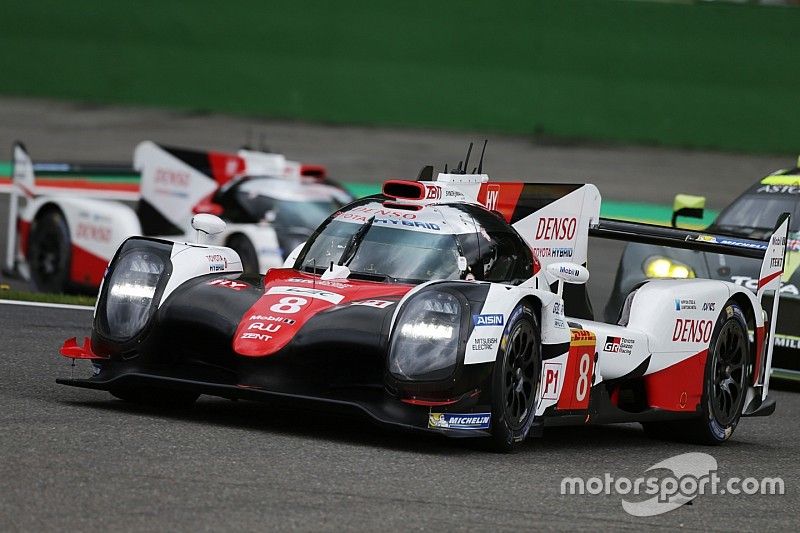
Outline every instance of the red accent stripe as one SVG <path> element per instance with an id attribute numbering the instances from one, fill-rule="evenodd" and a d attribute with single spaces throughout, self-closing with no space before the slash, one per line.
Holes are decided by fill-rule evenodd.
<path id="1" fill-rule="evenodd" d="M 100 257 L 93 254 L 76 245 L 72 245 L 71 251 L 70 280 L 75 283 L 91 287 L 99 287 L 110 259 Z"/>
<path id="2" fill-rule="evenodd" d="M 107 357 L 100 356 L 93 352 L 90 339 L 87 337 L 84 338 L 83 346 L 79 346 L 77 343 L 77 338 L 73 337 L 66 340 L 60 350 L 60 354 L 65 357 L 72 359 L 87 359 L 91 360 L 96 359 L 107 359 Z"/>
<path id="3" fill-rule="evenodd" d="M 758 288 L 759 289 L 766 285 L 774 279 L 779 276 L 782 275 L 783 271 L 782 269 L 781 271 L 775 272 L 759 280 L 757 289 Z"/>
<path id="4" fill-rule="evenodd" d="M 321 180 L 327 177 L 327 172 L 326 167 L 322 165 L 310 164 L 301 164 L 300 171 L 300 175 L 310 177 Z"/>
<path id="5" fill-rule="evenodd" d="M 760 378 L 762 367 L 762 360 L 765 354 L 765 345 L 764 341 L 765 333 L 765 327 L 756 327 L 756 357 L 753 384 L 756 384 Z"/>
<path id="6" fill-rule="evenodd" d="M 426 198 L 426 187 L 422 183 L 408 180 L 387 180 L 382 187 L 382 192 L 385 196 L 397 199 L 398 198 L 413 200 L 421 200 Z M 408 194 L 408 189 L 417 191 L 412 195 Z"/>
<path id="7" fill-rule="evenodd" d="M 671 411 L 694 411 L 700 403 L 702 398 L 706 362 L 708 350 L 706 349 L 673 365 L 643 377 L 647 393 L 648 406 Z"/>
<path id="8" fill-rule="evenodd" d="M 36 189 L 67 189 L 90 190 L 101 190 L 129 192 L 138 193 L 140 188 L 138 183 L 117 183 L 78 178 L 79 179 L 53 178 L 36 178 Z M 11 178 L 4 177 L 0 177 L 0 185 L 10 185 L 12 182 Z"/>
<path id="9" fill-rule="evenodd" d="M 524 187 L 524 183 L 510 182 L 502 183 L 485 183 L 481 185 L 478 196 L 478 202 L 482 204 L 490 210 L 496 211 L 502 215 L 506 221 L 510 223 Z"/>
<path id="10" fill-rule="evenodd" d="M 459 399 L 437 400 L 428 400 L 416 398 L 404 398 L 400 400 L 407 404 L 413 405 L 433 407 L 451 405 L 459 401 Z"/>
<path id="11" fill-rule="evenodd" d="M 19 239 L 19 245 L 23 256 L 27 258 L 28 251 L 30 231 L 31 227 L 31 223 L 20 218 L 18 218 L 18 226 L 17 224 Z"/>
<path id="12" fill-rule="evenodd" d="M 475 389 L 456 398 L 444 399 L 439 400 L 437 399 L 429 399 L 412 396 L 408 398 L 401 398 L 402 402 L 412 405 L 426 406 L 431 407 L 450 405 L 454 404 L 466 398 L 474 398 L 480 395 L 480 389 Z"/>
<path id="13" fill-rule="evenodd" d="M 234 177 L 245 174 L 245 163 L 244 159 L 236 155 L 219 152 L 209 152 L 208 157 L 212 175 L 219 185 L 222 185 Z"/>

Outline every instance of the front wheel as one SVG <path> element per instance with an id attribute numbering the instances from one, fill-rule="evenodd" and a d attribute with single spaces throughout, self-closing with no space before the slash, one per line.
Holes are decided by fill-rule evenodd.
<path id="1" fill-rule="evenodd" d="M 747 387 L 747 380 L 750 375 L 750 348 L 746 318 L 740 306 L 730 300 L 724 307 L 717 320 L 709 347 L 704 376 L 704 390 L 701 405 L 701 417 L 694 420 L 667 423 L 651 422 L 643 425 L 649 435 L 659 438 L 667 437 L 699 444 L 714 445 L 721 444 L 730 438 L 739 422 L 743 408 Z"/>
<path id="2" fill-rule="evenodd" d="M 27 259 L 30 269 L 32 281 L 37 290 L 45 292 L 58 293 L 65 292 L 68 288 L 71 259 L 71 241 L 68 226 L 61 212 L 57 209 L 48 209 L 36 218 L 33 222 L 30 233 Z"/>
<path id="3" fill-rule="evenodd" d="M 511 315 L 500 345 L 500 352 L 496 361 L 493 374 L 492 405 L 492 446 L 496 451 L 507 452 L 511 451 L 516 443 L 525 439 L 533 422 L 535 407 L 535 397 L 537 393 L 541 364 L 539 324 L 533 311 L 528 305 L 521 304 L 517 307 Z"/>
<path id="4" fill-rule="evenodd" d="M 259 274 L 259 266 L 257 253 L 252 243 L 249 238 L 242 234 L 235 234 L 227 241 L 227 246 L 237 252 L 242 262 L 242 266 L 244 274 Z"/>

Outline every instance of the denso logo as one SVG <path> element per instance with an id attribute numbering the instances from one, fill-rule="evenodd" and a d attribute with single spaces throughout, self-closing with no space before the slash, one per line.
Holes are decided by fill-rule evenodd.
<path id="1" fill-rule="evenodd" d="M 551 217 L 547 217 L 539 219 L 536 232 L 535 239 L 552 240 L 571 240 L 575 235 L 578 220 L 574 217 L 563 218 Z"/>
<path id="2" fill-rule="evenodd" d="M 161 168 L 157 168 L 155 172 L 155 180 L 157 183 L 188 188 L 190 179 L 190 174 L 184 171 Z"/>
<path id="3" fill-rule="evenodd" d="M 504 319 L 502 314 L 484 314 L 480 315 L 473 315 L 473 322 L 475 326 L 502 326 L 504 323 Z"/>
<path id="4" fill-rule="evenodd" d="M 80 239 L 87 239 L 102 242 L 110 242 L 112 232 L 111 228 L 80 222 L 77 227 L 76 233 L 76 237 Z"/>
<path id="5" fill-rule="evenodd" d="M 672 340 L 674 342 L 682 342 L 705 343 L 709 341 L 713 330 L 713 323 L 711 320 L 695 319 L 685 319 L 677 318 L 675 325 Z"/>

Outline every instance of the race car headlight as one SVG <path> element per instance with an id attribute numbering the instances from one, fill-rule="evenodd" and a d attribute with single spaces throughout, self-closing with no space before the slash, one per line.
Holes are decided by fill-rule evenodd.
<path id="1" fill-rule="evenodd" d="M 643 265 L 643 271 L 648 278 L 695 278 L 695 274 L 692 268 L 678 261 L 668 258 L 660 256 L 655 256 L 647 259 Z"/>
<path id="2" fill-rule="evenodd" d="M 154 310 L 154 302 L 162 275 L 167 267 L 167 260 L 157 251 L 144 248 L 136 248 L 120 255 L 114 263 L 110 275 L 104 284 L 105 297 L 103 298 L 104 332 L 107 336 L 122 341 L 130 339 L 143 330 Z"/>
<path id="3" fill-rule="evenodd" d="M 406 303 L 400 313 L 394 331 L 389 354 L 389 372 L 395 377 L 402 380 L 434 381 L 448 378 L 453 372 L 457 362 L 463 312 L 462 302 L 455 294 L 440 290 L 428 290 L 414 296 Z"/>

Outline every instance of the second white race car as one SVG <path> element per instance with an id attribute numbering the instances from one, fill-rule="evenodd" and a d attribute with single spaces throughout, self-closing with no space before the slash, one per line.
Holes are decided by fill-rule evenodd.
<path id="1" fill-rule="evenodd" d="M 290 251 L 306 239 L 329 214 L 353 198 L 346 190 L 326 178 L 324 167 L 288 161 L 283 155 L 246 150 L 235 153 L 208 152 L 162 146 L 146 140 L 135 148 L 133 166 L 141 174 L 139 199 L 134 202 L 116 201 L 112 191 L 100 199 L 37 187 L 31 158 L 19 142 L 14 147 L 14 161 L 9 229 L 7 268 L 31 280 L 37 289 L 49 292 L 97 289 L 115 251 L 126 238 L 137 235 L 154 236 L 176 241 L 195 240 L 191 219 L 197 213 L 215 214 L 227 222 L 225 231 L 209 237 L 211 244 L 229 247 L 237 251 L 246 272 L 263 273 L 271 267 L 280 266 Z M 131 200 L 128 194 L 117 200 Z"/>

